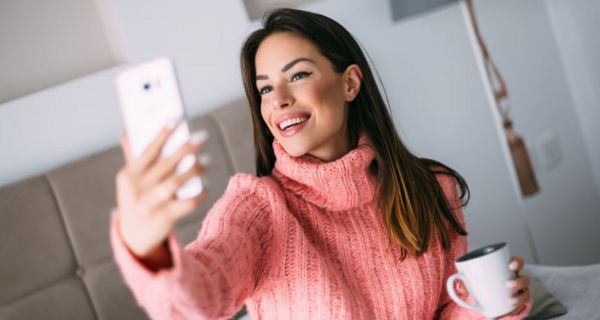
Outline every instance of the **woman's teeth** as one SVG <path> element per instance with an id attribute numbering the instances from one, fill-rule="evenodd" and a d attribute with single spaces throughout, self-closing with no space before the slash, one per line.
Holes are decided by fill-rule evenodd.
<path id="1" fill-rule="evenodd" d="M 280 123 L 279 126 L 281 130 L 284 130 L 293 125 L 301 123 L 305 121 L 308 117 L 297 117 L 299 118 L 294 118 L 286 120 Z"/>

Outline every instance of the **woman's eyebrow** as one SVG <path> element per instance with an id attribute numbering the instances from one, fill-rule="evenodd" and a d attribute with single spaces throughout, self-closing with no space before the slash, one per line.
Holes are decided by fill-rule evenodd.
<path id="1" fill-rule="evenodd" d="M 306 61 L 311 63 L 316 64 L 313 60 L 309 59 L 310 58 L 299 57 L 286 64 L 281 70 L 281 72 L 285 72 L 291 68 L 296 64 L 302 61 Z M 268 79 L 268 76 L 266 75 L 257 75 L 256 78 L 257 82 L 259 80 L 264 80 Z"/>

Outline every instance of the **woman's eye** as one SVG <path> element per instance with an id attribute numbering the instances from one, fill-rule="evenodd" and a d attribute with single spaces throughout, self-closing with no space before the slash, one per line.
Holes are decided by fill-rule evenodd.
<path id="1" fill-rule="evenodd" d="M 292 76 L 291 81 L 295 81 L 309 76 L 313 73 L 310 72 L 298 72 Z"/>
<path id="2" fill-rule="evenodd" d="M 266 93 L 270 92 L 272 88 L 269 86 L 268 86 L 261 88 L 259 91 L 260 95 L 266 94 Z"/>

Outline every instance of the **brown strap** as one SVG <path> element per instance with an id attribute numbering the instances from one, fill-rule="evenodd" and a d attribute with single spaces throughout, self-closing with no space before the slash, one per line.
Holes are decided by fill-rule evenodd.
<path id="1" fill-rule="evenodd" d="M 466 0 L 467 6 L 477 40 L 478 43 L 483 55 L 487 70 L 486 70 L 489 75 L 490 76 L 494 76 L 500 86 L 499 88 L 493 88 L 494 92 L 494 96 L 497 102 L 505 104 L 505 110 L 500 110 L 504 118 L 508 118 L 509 108 L 507 101 L 508 97 L 508 93 L 506 84 L 503 78 L 495 64 L 481 35 L 477 21 L 473 4 L 473 0 Z M 488 73 L 491 68 L 492 74 Z"/>

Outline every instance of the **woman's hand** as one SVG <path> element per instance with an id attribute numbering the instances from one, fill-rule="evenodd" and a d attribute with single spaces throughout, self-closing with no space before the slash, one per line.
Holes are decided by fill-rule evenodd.
<path id="1" fill-rule="evenodd" d="M 515 272 L 516 278 L 512 280 L 508 281 L 507 285 L 511 290 L 512 294 L 511 303 L 517 308 L 512 312 L 499 318 L 500 319 L 520 313 L 526 306 L 527 302 L 531 299 L 529 287 L 529 278 L 523 275 L 519 275 L 519 271 L 524 267 L 524 261 L 521 257 L 513 256 L 509 265 L 509 269 Z"/>
<path id="2" fill-rule="evenodd" d="M 173 122 L 165 128 L 138 158 L 134 158 L 125 131 L 121 137 L 121 145 L 125 156 L 126 164 L 118 173 L 116 177 L 117 203 L 117 217 L 121 235 L 128 248 L 139 258 L 155 256 L 169 234 L 174 227 L 177 221 L 196 209 L 206 198 L 207 193 L 205 188 L 202 193 L 192 198 L 181 200 L 176 199 L 175 195 L 177 190 L 191 177 L 202 174 L 206 169 L 197 161 L 190 169 L 180 175 L 175 172 L 178 164 L 186 155 L 196 153 L 201 149 L 205 142 L 207 134 L 203 131 L 193 134 L 191 140 L 165 159 L 161 159 L 161 150 L 177 125 Z"/>

